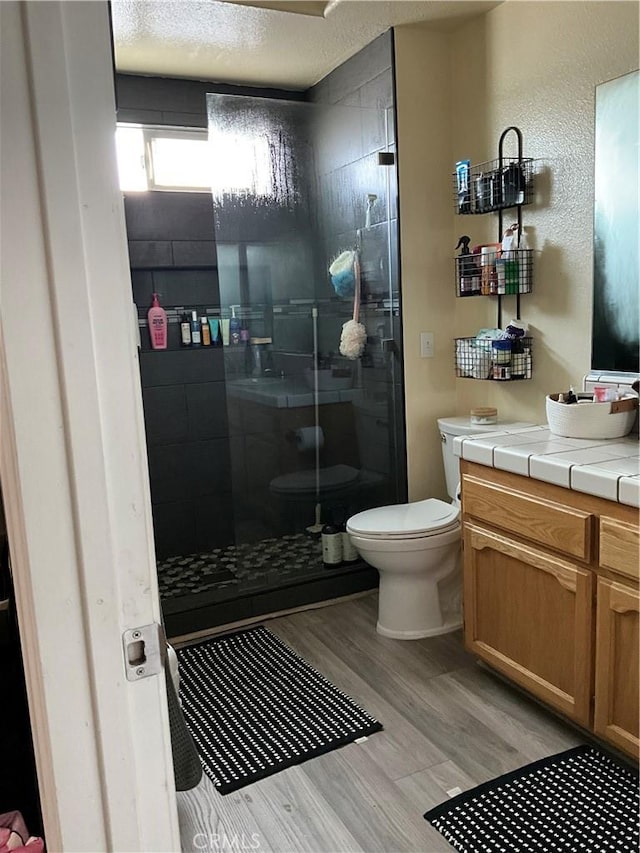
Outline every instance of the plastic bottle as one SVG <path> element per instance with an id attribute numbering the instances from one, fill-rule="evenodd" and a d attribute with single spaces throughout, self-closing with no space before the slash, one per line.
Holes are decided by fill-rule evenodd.
<path id="1" fill-rule="evenodd" d="M 201 316 L 201 337 L 203 346 L 210 346 L 212 342 L 211 339 L 210 328 L 208 324 L 207 316 Z"/>
<path id="2" fill-rule="evenodd" d="M 231 308 L 232 314 L 229 325 L 230 345 L 236 345 L 240 344 L 241 338 L 241 325 L 240 321 L 236 316 L 235 311 L 238 306 L 232 304 Z"/>
<path id="3" fill-rule="evenodd" d="M 518 235 L 519 282 L 518 287 L 518 292 L 523 293 L 530 292 L 531 286 L 531 255 L 525 231 L 521 228 Z"/>
<path id="4" fill-rule="evenodd" d="M 514 294 L 518 292 L 518 263 L 516 247 L 516 241 L 513 228 L 509 226 L 506 230 L 503 237 L 501 246 L 502 250 L 502 257 L 505 262 L 504 266 L 505 278 L 505 294 Z"/>
<path id="5" fill-rule="evenodd" d="M 193 310 L 191 316 L 191 332 L 192 346 L 197 347 L 201 346 L 202 343 L 201 326 L 196 310 Z"/>
<path id="6" fill-rule="evenodd" d="M 152 305 L 147 314 L 151 347 L 155 350 L 163 350 L 167 348 L 167 331 L 168 325 L 166 312 L 159 304 L 158 294 L 154 292 Z"/>
<path id="7" fill-rule="evenodd" d="M 342 559 L 344 563 L 352 563 L 358 561 L 359 555 L 357 550 L 352 542 L 349 534 L 346 530 L 346 524 L 343 522 L 340 526 L 342 545 Z"/>
<path id="8" fill-rule="evenodd" d="M 181 346 L 186 347 L 190 347 L 192 342 L 191 337 L 191 324 L 187 313 L 186 312 L 181 315 L 180 329 L 181 337 Z"/>
<path id="9" fill-rule="evenodd" d="M 495 257 L 495 252 L 493 248 L 488 246 L 481 246 L 481 295 L 490 295 L 491 291 L 491 271 L 493 267 L 493 261 Z M 497 286 L 497 278 L 496 280 L 496 288 Z"/>
<path id="10" fill-rule="evenodd" d="M 342 538 L 340 529 L 336 526 L 332 524 L 325 524 L 322 529 L 321 534 L 322 552 L 324 565 L 328 567 L 338 567 L 342 562 Z"/>

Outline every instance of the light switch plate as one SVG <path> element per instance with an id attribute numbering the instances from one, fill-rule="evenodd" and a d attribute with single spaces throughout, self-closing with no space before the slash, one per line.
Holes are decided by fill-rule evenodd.
<path id="1" fill-rule="evenodd" d="M 434 355 L 434 332 L 420 332 L 420 350 L 422 358 L 432 358 Z"/>

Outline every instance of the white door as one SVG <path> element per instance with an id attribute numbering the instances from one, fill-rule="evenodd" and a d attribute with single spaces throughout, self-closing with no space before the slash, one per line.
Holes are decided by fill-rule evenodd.
<path id="1" fill-rule="evenodd" d="M 6 510 L 46 836 L 49 851 L 178 851 L 179 839 L 164 680 L 162 673 L 131 682 L 125 677 L 122 632 L 160 620 L 141 399 L 122 202 L 115 163 L 115 113 L 108 10 L 105 2 L 4 2 L 0 4 L 1 46 L 1 87 L 0 470 Z"/>

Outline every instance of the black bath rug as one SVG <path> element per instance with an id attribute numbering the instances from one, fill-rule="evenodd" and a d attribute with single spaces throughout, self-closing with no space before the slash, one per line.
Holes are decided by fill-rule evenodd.
<path id="1" fill-rule="evenodd" d="M 221 794 L 225 794 L 284 769 L 383 729 L 382 725 L 368 714 L 263 626 L 222 636 L 178 651 L 181 678 L 180 691 L 184 715 L 199 752 L 205 771 Z"/>
<path id="2" fill-rule="evenodd" d="M 639 846 L 639 804 L 638 771 L 592 746 L 583 745 L 528 765 L 463 793 L 427 812 L 424 816 L 446 839 L 454 849 L 466 853 L 637 853 Z"/>

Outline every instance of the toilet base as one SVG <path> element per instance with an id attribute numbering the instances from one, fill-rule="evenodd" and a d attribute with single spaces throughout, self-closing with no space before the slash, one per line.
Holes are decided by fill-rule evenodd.
<path id="1" fill-rule="evenodd" d="M 463 627 L 463 620 L 457 616 L 445 621 L 443 625 L 429 629 L 416 630 L 412 631 L 402 631 L 386 629 L 378 622 L 376 626 L 377 633 L 385 637 L 402 640 L 412 640 L 441 635 L 453 632 Z"/>

